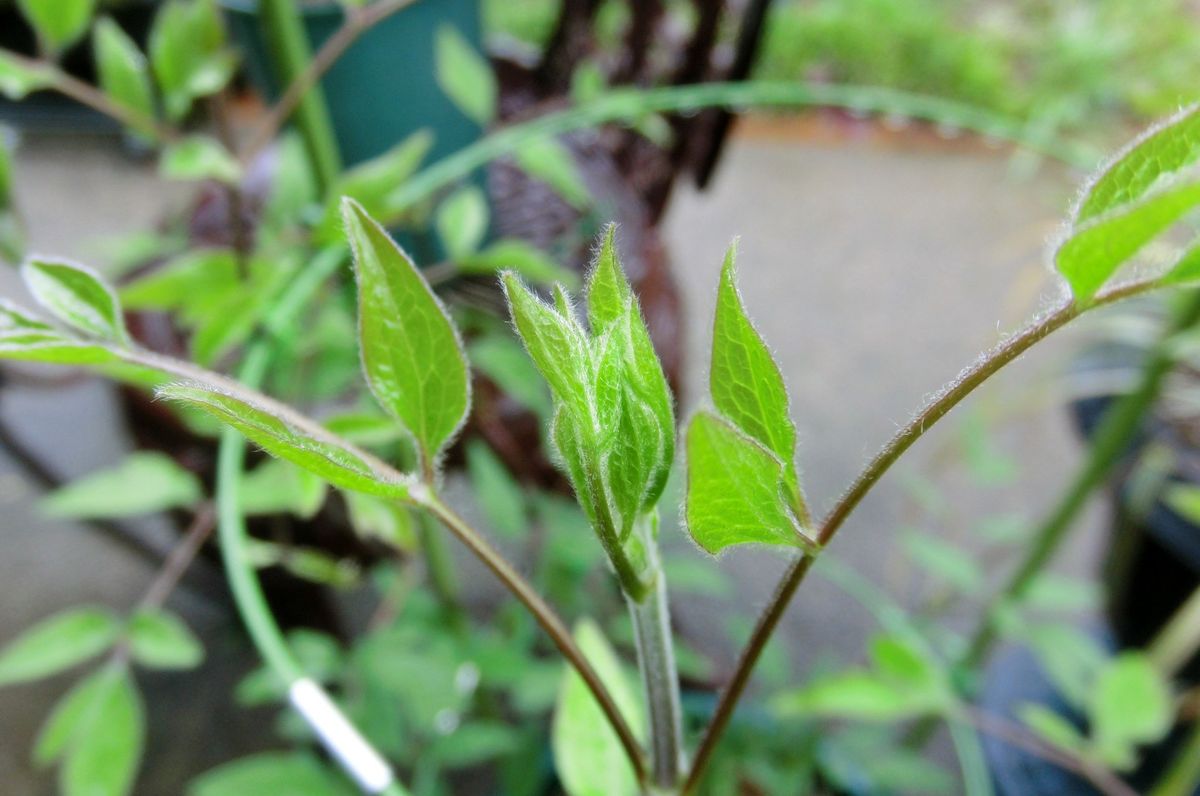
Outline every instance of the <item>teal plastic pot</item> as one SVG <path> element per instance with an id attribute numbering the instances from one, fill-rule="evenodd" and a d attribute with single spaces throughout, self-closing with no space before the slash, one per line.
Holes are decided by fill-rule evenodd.
<path id="1" fill-rule="evenodd" d="M 434 68 L 434 44 L 437 31 L 443 25 L 454 26 L 478 51 L 483 51 L 479 0 L 421 0 L 389 17 L 362 35 L 328 72 L 321 82 L 344 165 L 350 166 L 379 154 L 418 129 L 430 128 L 436 136 L 432 159 L 447 155 L 477 140 L 483 131 L 448 100 L 437 85 Z M 266 47 L 255 0 L 223 0 L 232 33 L 244 53 L 249 78 L 264 94 L 275 98 L 281 90 Z M 344 15 L 335 3 L 300 3 L 308 39 L 314 51 L 340 26 Z"/>

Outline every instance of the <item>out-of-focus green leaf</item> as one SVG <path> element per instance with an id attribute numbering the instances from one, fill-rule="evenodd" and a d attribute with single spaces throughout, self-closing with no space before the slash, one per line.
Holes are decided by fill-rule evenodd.
<path id="1" fill-rule="evenodd" d="M 435 45 L 436 79 L 442 90 L 467 117 L 482 126 L 488 126 L 496 116 L 498 91 L 496 78 L 489 64 L 463 37 L 457 30 L 448 25 L 443 25 L 437 32 Z"/>
<path id="2" fill-rule="evenodd" d="M 453 732 L 435 741 L 428 753 L 444 768 L 452 769 L 478 765 L 510 754 L 517 748 L 518 739 L 511 726 L 498 722 L 474 721 L 459 727 Z"/>
<path id="3" fill-rule="evenodd" d="M 123 287 L 120 292 L 122 304 L 131 309 L 177 310 L 188 324 L 196 323 L 200 315 L 217 309 L 225 295 L 239 291 L 237 254 L 228 248 L 201 248 L 192 250 L 171 259 Z"/>
<path id="4" fill-rule="evenodd" d="M 575 272 L 561 266 L 548 255 L 524 241 L 517 239 L 502 239 L 481 250 L 459 258 L 456 263 L 460 271 L 467 274 L 496 274 L 509 269 L 530 282 L 546 285 L 561 283 L 572 289 L 578 286 L 579 280 Z"/>
<path id="5" fill-rule="evenodd" d="M 277 459 L 271 459 L 261 463 L 243 477 L 242 488 L 239 492 L 243 513 L 249 516 L 288 513 L 307 519 L 313 517 L 323 504 L 327 491 L 325 482 L 313 474 L 288 462 Z"/>
<path id="6" fill-rule="evenodd" d="M 1152 188 L 1160 179 L 1193 163 L 1200 157 L 1200 106 L 1192 105 L 1161 124 L 1152 128 L 1116 157 L 1092 183 L 1083 195 L 1074 213 L 1076 223 L 1086 221 L 1126 203 L 1136 200 Z"/>
<path id="7" fill-rule="evenodd" d="M 528 520 L 524 492 L 508 470 L 488 445 L 480 440 L 473 440 L 468 443 L 466 451 L 468 471 L 474 493 L 490 527 L 498 533 L 510 539 L 519 539 L 526 533 Z"/>
<path id="8" fill-rule="evenodd" d="M 90 336 L 113 342 L 126 343 L 128 338 L 117 297 L 109 285 L 95 272 L 81 265 L 59 260 L 35 259 L 27 261 L 22 268 L 22 275 L 27 286 L 38 302 L 60 320 Z"/>
<path id="9" fill-rule="evenodd" d="M 687 490 L 685 517 L 688 531 L 694 540 L 709 553 L 715 554 L 727 546 L 745 543 L 760 543 L 804 547 L 805 539 L 783 498 L 784 466 L 772 452 L 740 431 L 724 419 L 710 412 L 700 411 L 693 416 L 686 430 L 687 456 Z"/>
<path id="10" fill-rule="evenodd" d="M 44 48 L 52 54 L 56 55 L 75 42 L 86 32 L 95 9 L 95 0 L 18 0 L 18 4 L 25 18 L 36 33 Z"/>
<path id="11" fill-rule="evenodd" d="M 1086 749 L 1086 741 L 1075 727 L 1063 717 L 1043 705 L 1033 704 L 1025 704 L 1018 709 L 1018 714 L 1023 722 L 1040 738 L 1054 746 L 1074 754 L 1083 754 Z"/>
<path id="12" fill-rule="evenodd" d="M 11 54 L 0 51 L 0 94 L 13 101 L 19 101 L 30 93 L 49 87 L 54 84 L 54 76 L 48 68 L 39 65 L 35 66 L 20 62 Z"/>
<path id="13" fill-rule="evenodd" d="M 162 93 L 168 117 L 177 121 L 185 116 L 196 98 L 211 95 L 222 89 L 235 72 L 236 58 L 225 47 L 225 36 L 219 12 L 213 0 L 168 0 L 159 10 L 149 35 L 148 49 L 153 70 Z"/>
<path id="14" fill-rule="evenodd" d="M 126 796 L 132 792 L 145 740 L 145 721 L 143 705 L 135 684 L 125 667 L 116 667 L 113 685 L 102 692 L 102 696 L 94 701 L 73 734 L 59 770 L 59 789 L 62 796 Z"/>
<path id="15" fill-rule="evenodd" d="M 69 691 L 59 699 L 39 730 L 32 754 L 33 763 L 40 767 L 48 765 L 61 757 L 81 728 L 91 724 L 93 712 L 108 700 L 110 692 L 118 686 L 122 673 L 120 667 L 106 666 L 76 682 Z"/>
<path id="16" fill-rule="evenodd" d="M 181 402 L 202 410 L 235 429 L 273 455 L 286 460 L 314 474 L 339 488 L 400 500 L 407 499 L 410 483 L 394 479 L 367 455 L 345 444 L 319 426 L 296 415 L 292 410 L 273 402 L 268 405 L 251 403 L 207 386 L 198 384 L 175 384 L 161 388 L 158 392 L 160 397 Z"/>
<path id="17" fill-rule="evenodd" d="M 190 784 L 187 791 L 188 796 L 249 796 L 256 794 L 275 796 L 351 796 L 357 792 L 352 786 L 312 756 L 301 752 L 265 752 L 235 760 L 208 771 Z"/>
<path id="18" fill-rule="evenodd" d="M 89 474 L 50 493 L 42 502 L 42 507 L 49 515 L 61 517 L 94 518 L 125 517 L 194 506 L 203 496 L 203 490 L 197 477 L 176 463 L 171 457 L 157 451 L 137 451 L 130 454 L 117 466 Z"/>
<path id="19" fill-rule="evenodd" d="M 551 739 L 555 765 L 564 789 L 569 796 L 635 796 L 638 790 L 632 769 L 618 739 L 586 685 L 574 670 L 568 669 L 565 673 L 553 719 Z M 626 721 L 634 728 L 643 728 L 641 705 L 627 679 L 619 661 L 596 624 L 589 619 L 577 624 L 574 634 L 579 646 L 611 694 Z"/>
<path id="20" fill-rule="evenodd" d="M 574 156 L 569 148 L 557 139 L 550 137 L 532 139 L 515 152 L 515 159 L 520 168 L 531 176 L 547 184 L 567 202 L 577 208 L 586 208 L 591 202 L 591 195 L 576 164 Z"/>
<path id="21" fill-rule="evenodd" d="M 442 244 L 451 259 L 457 261 L 474 254 L 482 243 L 487 232 L 489 221 L 489 211 L 486 197 L 480 188 L 474 185 L 466 185 L 453 193 L 439 205 L 436 217 L 436 228 Z"/>
<path id="22" fill-rule="evenodd" d="M 72 667 L 109 649 L 119 636 L 121 624 L 109 609 L 97 607 L 80 607 L 66 610 L 51 616 L 24 631 L 0 650 L 0 686 L 43 678 Z"/>
<path id="23" fill-rule="evenodd" d="M 299 578 L 335 588 L 346 588 L 356 585 L 360 578 L 360 570 L 353 562 L 336 558 L 314 548 L 277 544 L 253 539 L 249 542 L 247 559 L 256 568 L 279 567 Z"/>
<path id="24" fill-rule="evenodd" d="M 545 385 L 529 357 L 516 340 L 506 335 L 488 334 L 471 341 L 468 345 L 469 358 L 474 368 L 493 381 L 506 393 L 523 406 L 542 418 L 549 419 L 551 412 L 551 400 Z"/>
<path id="25" fill-rule="evenodd" d="M 168 145 L 162 154 L 159 166 L 160 173 L 164 178 L 188 181 L 215 180 L 229 184 L 235 184 L 242 178 L 241 168 L 235 157 L 227 151 L 221 143 L 212 137 L 203 135 L 193 135 Z"/>
<path id="26" fill-rule="evenodd" d="M 204 647 L 178 615 L 161 610 L 141 610 L 133 615 L 126 630 L 131 654 L 134 660 L 140 664 L 153 669 L 190 669 L 200 664 L 204 656 Z"/>
<path id="27" fill-rule="evenodd" d="M 986 579 L 981 569 L 974 559 L 948 542 L 931 536 L 914 532 L 904 534 L 903 541 L 905 551 L 911 560 L 931 575 L 965 594 L 976 594 L 986 585 Z"/>
<path id="28" fill-rule="evenodd" d="M 1170 689 L 1164 677 L 1143 653 L 1125 652 L 1113 659 L 1100 674 L 1093 693 L 1090 712 L 1093 738 L 1101 755 L 1111 764 L 1120 768 L 1128 768 L 1136 762 L 1135 747 L 1158 741 L 1169 731 L 1173 720 L 1173 709 Z"/>
<path id="29" fill-rule="evenodd" d="M 936 713 L 945 708 L 944 695 L 936 691 L 912 688 L 908 683 L 890 681 L 874 673 L 856 670 L 849 670 L 814 680 L 800 689 L 781 695 L 773 700 L 773 709 L 784 717 L 819 716 L 866 721 L 889 722 Z"/>
<path id="30" fill-rule="evenodd" d="M 95 25 L 94 36 L 95 60 L 100 84 L 106 93 L 115 103 L 144 117 L 149 121 L 154 119 L 155 113 L 154 98 L 147 61 L 135 43 L 114 21 L 107 17 L 102 19 Z M 136 131 L 148 137 L 155 131 L 147 124 L 135 127 Z"/>
<path id="31" fill-rule="evenodd" d="M 381 500 L 370 496 L 354 493 L 345 495 L 350 512 L 351 523 L 356 533 L 363 537 L 378 539 L 399 550 L 412 551 L 418 548 L 415 524 L 412 510 L 390 501 Z"/>

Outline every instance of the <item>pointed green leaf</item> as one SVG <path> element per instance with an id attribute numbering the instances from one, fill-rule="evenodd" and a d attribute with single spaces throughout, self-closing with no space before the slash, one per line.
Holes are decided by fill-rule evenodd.
<path id="1" fill-rule="evenodd" d="M 1190 180 L 1175 184 L 1151 194 L 1135 203 L 1123 206 L 1091 221 L 1073 232 L 1058 248 L 1054 256 L 1056 268 L 1068 282 L 1076 301 L 1085 303 L 1132 257 L 1145 245 L 1200 202 L 1200 181 Z"/>
<path id="2" fill-rule="evenodd" d="M 435 56 L 437 81 L 442 90 L 467 117 L 482 126 L 487 126 L 495 119 L 498 93 L 496 78 L 490 65 L 463 37 L 456 29 L 448 25 L 444 25 L 437 31 Z"/>
<path id="3" fill-rule="evenodd" d="M 1191 165 L 1200 157 L 1200 105 L 1191 105 L 1159 125 L 1153 127 L 1118 154 L 1087 189 L 1074 212 L 1074 223 L 1084 222 L 1141 197 L 1165 176 Z"/>
<path id="4" fill-rule="evenodd" d="M 235 184 L 242 178 L 241 168 L 235 157 L 227 151 L 223 145 L 211 136 L 193 135 L 168 145 L 162 154 L 158 170 L 163 178 L 187 181 L 214 180 L 229 184 Z"/>
<path id="5" fill-rule="evenodd" d="M 18 0 L 18 4 L 25 18 L 38 35 L 39 40 L 52 54 L 56 54 L 77 41 L 86 31 L 93 15 L 95 6 L 95 0 Z"/>
<path id="6" fill-rule="evenodd" d="M 939 689 L 914 688 L 911 683 L 891 680 L 876 673 L 857 670 L 848 670 L 818 678 L 801 688 L 777 697 L 772 703 L 775 711 L 784 717 L 819 716 L 849 719 L 858 721 L 889 722 L 940 712 L 946 705 L 945 696 Z"/>
<path id="7" fill-rule="evenodd" d="M 635 796 L 639 792 L 632 768 L 617 737 L 587 686 L 573 669 L 566 669 L 554 714 L 551 735 L 555 766 L 567 796 Z M 597 625 L 591 619 L 577 623 L 574 634 L 580 648 L 612 696 L 626 721 L 634 728 L 643 727 L 641 706 L 616 656 Z"/>
<path id="8" fill-rule="evenodd" d="M 159 9 L 149 36 L 148 49 L 153 70 L 163 96 L 167 116 L 173 120 L 182 119 L 187 113 L 194 99 L 217 93 L 233 75 L 237 61 L 225 47 L 225 35 L 219 13 L 213 0 L 169 0 Z"/>
<path id="9" fill-rule="evenodd" d="M 486 197 L 481 189 L 473 185 L 467 185 L 454 192 L 439 205 L 436 220 L 436 227 L 440 241 L 451 259 L 457 261 L 470 255 L 477 251 L 487 232 L 489 221 L 489 212 Z"/>
<path id="10" fill-rule="evenodd" d="M 54 333 L 51 327 L 23 308 L 4 299 L 0 299 L 0 339 L 13 335 L 23 335 L 31 333 L 41 334 Z"/>
<path id="11" fill-rule="evenodd" d="M 0 650 L 0 686 L 43 678 L 72 667 L 107 650 L 116 640 L 120 631 L 120 623 L 110 610 L 97 607 L 78 607 L 50 616 L 24 631 Z"/>
<path id="12" fill-rule="evenodd" d="M 155 115 L 154 100 L 147 61 L 135 43 L 114 21 L 107 17 L 102 19 L 95 25 L 94 36 L 95 59 L 100 85 L 113 102 L 152 120 Z M 153 134 L 154 129 L 142 125 L 136 131 L 148 136 Z"/>
<path id="13" fill-rule="evenodd" d="M 560 265 L 548 255 L 525 241 L 513 238 L 497 241 L 484 249 L 459 258 L 456 264 L 462 273 L 489 275 L 511 270 L 530 282 L 546 285 L 561 283 L 571 287 L 576 286 L 579 280 L 575 272 Z"/>
<path id="14" fill-rule="evenodd" d="M 342 204 L 347 234 L 354 252 L 359 301 L 359 341 L 364 370 L 370 388 L 383 408 L 406 426 L 430 462 L 457 432 L 466 418 L 470 403 L 470 379 L 463 346 L 451 318 L 413 263 L 388 235 L 357 203 L 348 199 Z"/>
<path id="15" fill-rule="evenodd" d="M 133 681 L 126 670 L 120 670 L 112 687 L 93 703 L 85 721 L 75 733 L 59 772 L 59 783 L 62 796 L 126 796 L 132 792 L 145 740 L 145 717 L 141 698 Z"/>
<path id="16" fill-rule="evenodd" d="M 1093 736 L 1108 758 L 1119 764 L 1126 756 L 1123 751 L 1139 745 L 1158 741 L 1170 730 L 1173 720 L 1172 698 L 1168 684 L 1146 655 L 1134 652 L 1125 652 L 1111 661 L 1100 674 L 1093 691 L 1090 712 Z"/>
<path id="17" fill-rule="evenodd" d="M 774 454 L 722 418 L 709 412 L 701 411 L 693 416 L 686 433 L 687 455 L 687 492 L 685 514 L 687 528 L 693 539 L 706 551 L 713 554 L 730 545 L 746 543 L 774 544 L 803 547 L 806 542 L 783 498 L 784 465 Z"/>
<path id="18" fill-rule="evenodd" d="M 128 337 L 117 297 L 109 285 L 95 272 L 84 266 L 60 260 L 32 259 L 23 264 L 22 273 L 25 283 L 38 302 L 60 320 L 90 336 L 114 342 L 127 343 Z"/>
<path id="19" fill-rule="evenodd" d="M 63 365 L 99 365 L 115 362 L 118 358 L 113 352 L 99 345 L 84 343 L 66 338 L 56 333 L 27 333 L 23 334 L 0 334 L 0 359 L 6 359 L 41 362 Z"/>
<path id="20" fill-rule="evenodd" d="M 122 674 L 120 667 L 106 666 L 82 678 L 58 701 L 40 729 L 32 754 L 33 762 L 41 768 L 59 759 L 82 729 L 88 727 L 93 721 L 92 716 L 103 705 L 107 703 L 113 690 L 118 687 Z"/>
<path id="21" fill-rule="evenodd" d="M 669 466 L 662 467 L 665 447 L 664 431 L 648 406 L 634 396 L 631 390 L 623 390 L 620 403 L 615 437 L 608 457 L 607 480 L 618 512 L 622 519 L 622 537 L 627 536 L 634 522 L 640 515 L 653 508 L 669 473 Z"/>
<path id="22" fill-rule="evenodd" d="M 197 477 L 164 453 L 153 451 L 137 451 L 130 454 L 117 466 L 89 474 L 56 490 L 43 499 L 41 506 L 50 516 L 81 518 L 108 518 L 133 516 L 192 506 L 203 497 L 203 489 Z"/>
<path id="23" fill-rule="evenodd" d="M 12 54 L 0 50 L 0 95 L 14 101 L 19 101 L 30 93 L 49 87 L 54 84 L 54 76 L 48 68 L 40 65 L 29 65 L 20 61 Z"/>
<path id="24" fill-rule="evenodd" d="M 590 357 L 586 338 L 577 324 L 562 314 L 561 309 L 552 308 L 533 295 L 517 276 L 509 272 L 502 275 L 502 282 L 515 326 L 534 363 L 558 400 L 580 421 L 591 423 Z M 590 428 L 579 429 L 590 433 Z"/>
<path id="25" fill-rule="evenodd" d="M 317 476 L 290 463 L 279 459 L 270 459 L 260 464 L 242 478 L 242 488 L 239 492 L 243 513 L 248 516 L 290 513 L 305 519 L 311 519 L 324 504 L 328 486 Z"/>
<path id="26" fill-rule="evenodd" d="M 1195 242 L 1189 246 L 1165 272 L 1161 280 L 1164 285 L 1185 284 L 1200 279 L 1200 242 Z"/>
<path id="27" fill-rule="evenodd" d="M 639 403 L 654 416 L 656 431 L 651 437 L 658 446 L 653 466 L 649 472 L 648 488 L 643 499 L 643 510 L 647 511 L 656 504 L 666 485 L 675 456 L 675 420 L 673 395 L 650 337 L 647 327 L 636 302 L 632 302 L 613 330 L 622 336 L 626 370 L 625 383 L 630 394 L 630 403 Z"/>
<path id="28" fill-rule="evenodd" d="M 515 153 L 515 159 L 519 167 L 529 175 L 547 184 L 567 202 L 577 209 L 586 208 L 591 202 L 591 195 L 585 183 L 570 149 L 555 137 L 541 137 L 523 144 Z"/>
<path id="29" fill-rule="evenodd" d="M 466 447 L 467 465 L 473 491 L 476 496 L 491 529 L 508 539 L 518 539 L 525 535 L 528 525 L 525 495 L 520 485 L 488 445 L 480 440 L 471 440 Z"/>
<path id="30" fill-rule="evenodd" d="M 799 505 L 800 497 L 794 463 L 796 432 L 790 413 L 789 397 L 780 371 L 765 343 L 747 316 L 735 279 L 736 246 L 731 246 L 726 255 L 720 278 L 714 322 L 713 343 L 710 373 L 710 391 L 715 407 L 745 433 L 771 451 L 784 465 L 789 498 Z"/>
<path id="31" fill-rule="evenodd" d="M 343 442 L 318 425 L 275 402 L 252 403 L 224 392 L 199 384 L 173 384 L 158 389 L 158 397 L 179 401 L 202 410 L 235 429 L 269 453 L 309 471 L 339 488 L 400 500 L 407 499 L 411 482 L 397 479 L 383 464 L 366 453 Z"/>
<path id="32" fill-rule="evenodd" d="M 588 320 L 594 334 L 599 334 L 623 314 L 632 295 L 632 291 L 619 263 L 615 243 L 616 224 L 610 224 L 606 229 L 600 250 L 588 278 L 587 291 Z"/>
<path id="33" fill-rule="evenodd" d="M 145 609 L 134 614 L 126 630 L 131 654 L 137 663 L 153 669 L 190 669 L 200 664 L 204 656 L 204 647 L 180 617 L 168 611 Z"/>
<path id="34" fill-rule="evenodd" d="M 248 796 L 255 794 L 278 796 L 352 796 L 356 791 L 311 755 L 299 752 L 265 752 L 231 761 L 207 772 L 193 782 L 188 789 L 187 796 Z"/>

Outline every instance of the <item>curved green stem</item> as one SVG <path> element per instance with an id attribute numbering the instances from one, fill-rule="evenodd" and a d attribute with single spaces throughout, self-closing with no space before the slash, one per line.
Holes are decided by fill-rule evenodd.
<path id="1" fill-rule="evenodd" d="M 613 122 L 630 121 L 658 112 L 688 112 L 714 107 L 730 108 L 763 107 L 795 108 L 821 106 L 844 107 L 868 112 L 899 113 L 915 118 L 951 125 L 990 137 L 1011 141 L 1077 166 L 1091 168 L 1097 161 L 1095 152 L 1031 132 L 1023 123 L 965 104 L 934 97 L 875 87 L 774 82 L 746 82 L 742 83 L 712 83 L 644 89 L 634 88 L 616 89 L 588 103 L 501 128 L 465 148 L 427 167 L 392 193 L 387 202 L 388 209 L 398 215 L 443 188 L 469 176 L 476 169 L 535 140 Z"/>

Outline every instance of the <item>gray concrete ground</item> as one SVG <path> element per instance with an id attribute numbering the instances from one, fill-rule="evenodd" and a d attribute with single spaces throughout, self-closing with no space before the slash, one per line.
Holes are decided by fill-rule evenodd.
<path id="1" fill-rule="evenodd" d="M 739 235 L 742 290 L 793 391 L 805 485 L 817 510 L 825 509 L 865 461 L 927 397 L 1054 292 L 1042 264 L 1042 246 L 1072 191 L 1069 177 L 1049 168 L 1033 180 L 1011 180 L 1004 155 L 795 143 L 742 137 L 735 141 L 711 192 L 678 196 L 665 228 L 689 309 L 690 404 L 703 394 L 714 287 L 724 247 Z M 65 138 L 28 142 L 17 154 L 17 186 L 37 250 L 86 258 L 94 236 L 136 229 L 154 220 L 179 195 L 165 192 L 149 165 L 130 162 L 107 140 Z M 144 588 L 149 572 L 82 528 L 41 518 L 33 506 L 37 493 L 0 457 L 0 642 L 54 609 L 88 600 L 126 608 Z M 168 772 L 231 755 L 240 728 L 261 727 L 261 719 L 230 709 L 224 688 L 249 662 L 227 617 L 183 597 L 173 603 L 199 625 L 210 644 L 209 678 L 147 680 L 156 731 L 150 747 L 155 757 L 140 793 L 177 793 Z M 1000 489 L 977 489 L 953 471 L 941 480 L 951 511 L 962 518 L 1019 510 L 1036 517 L 1070 473 L 1078 448 L 1058 407 L 1045 407 L 1007 422 L 997 431 L 1001 449 L 1023 460 L 1020 478 Z M 98 468 L 124 445 L 107 388 L 85 380 L 47 397 L 12 391 L 0 409 L 30 439 L 37 438 L 65 474 Z M 895 473 L 861 507 L 835 545 L 833 553 L 906 601 L 920 594 L 920 584 L 901 563 L 893 539 L 914 514 Z M 872 620 L 825 581 L 807 583 L 783 624 L 796 675 L 821 657 L 859 658 Z M 721 607 L 702 600 L 677 601 L 680 629 L 728 667 L 733 651 L 724 640 L 725 614 L 751 615 L 769 595 L 782 558 L 769 550 L 729 553 L 717 565 L 738 583 L 738 605 Z M 30 734 L 65 680 L 30 687 L 0 689 L 0 781 L 6 794 L 49 793 L 48 779 L 34 775 L 27 762 Z M 1030 385 L 1054 373 L 1071 348 L 1069 332 L 1015 365 L 982 399 L 993 410 L 1017 407 Z M 1101 529 L 1095 516 L 1061 559 L 1076 572 L 1091 570 Z M 956 435 L 953 418 L 917 446 L 908 472 L 921 472 Z M 0 272 L 0 295 L 17 291 L 11 273 Z M 668 544 L 689 550 L 676 529 L 667 528 Z"/>

